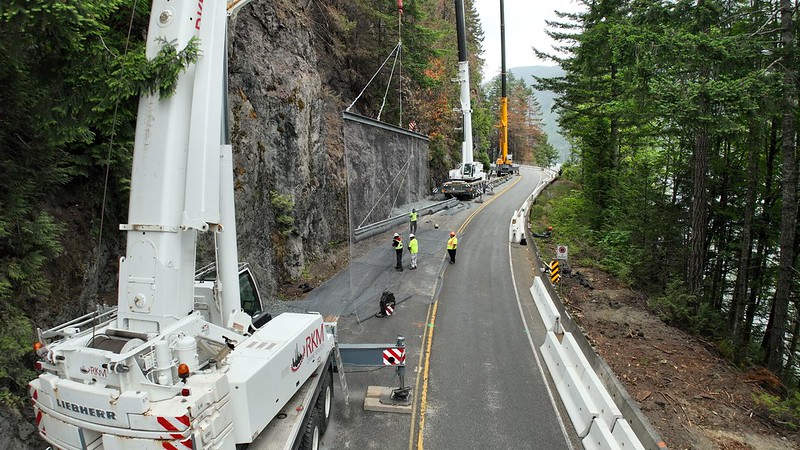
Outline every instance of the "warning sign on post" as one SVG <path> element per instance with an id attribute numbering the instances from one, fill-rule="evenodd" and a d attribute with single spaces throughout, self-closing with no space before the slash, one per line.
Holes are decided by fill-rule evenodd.
<path id="1" fill-rule="evenodd" d="M 558 245 L 556 249 L 556 259 L 567 260 L 568 258 L 568 247 L 564 245 Z"/>

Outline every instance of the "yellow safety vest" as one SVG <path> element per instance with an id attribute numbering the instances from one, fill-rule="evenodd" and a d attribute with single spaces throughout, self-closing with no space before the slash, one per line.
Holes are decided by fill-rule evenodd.
<path id="1" fill-rule="evenodd" d="M 395 250 L 399 250 L 403 249 L 403 244 L 401 240 L 397 240 L 393 241 L 395 242 L 394 246 Z"/>
<path id="2" fill-rule="evenodd" d="M 410 212 L 410 221 L 414 222 L 417 221 L 417 214 L 416 212 L 412 212 L 411 214 Z"/>
<path id="3" fill-rule="evenodd" d="M 416 238 L 409 240 L 409 247 L 410 253 L 414 254 L 418 253 L 418 242 Z"/>
<path id="4" fill-rule="evenodd" d="M 454 236 L 449 239 L 447 243 L 447 249 L 457 249 L 458 239 Z"/>

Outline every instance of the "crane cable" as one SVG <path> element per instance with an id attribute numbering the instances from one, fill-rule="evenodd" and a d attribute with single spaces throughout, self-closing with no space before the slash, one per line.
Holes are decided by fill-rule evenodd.
<path id="1" fill-rule="evenodd" d="M 404 174 L 403 180 L 407 174 L 407 168 L 411 162 L 412 156 L 409 156 L 406 161 L 403 165 L 397 172 L 395 176 L 381 195 L 375 202 L 373 206 L 364 218 L 359 224 L 356 228 L 362 227 L 367 220 L 383 198 L 388 192 L 394 183 L 401 174 Z"/>
<path id="2" fill-rule="evenodd" d="M 377 116 L 377 120 L 380 121 L 380 117 L 386 103 L 386 101 L 391 84 L 396 65 L 398 60 L 398 56 L 400 55 L 401 43 L 398 43 L 396 48 L 397 52 L 395 53 L 395 57 L 386 87 L 382 103 Z"/>
<path id="3" fill-rule="evenodd" d="M 399 122 L 398 126 L 402 128 L 402 44 L 401 33 L 403 9 L 403 4 L 402 0 L 397 0 L 398 14 L 398 40 L 396 45 L 392 50 L 378 69 L 373 75 L 352 103 L 344 111 L 349 112 L 377 76 L 383 69 L 390 58 L 394 55 L 394 59 L 381 106 L 378 113 L 376 120 L 380 121 L 380 117 L 383 111 L 396 67 L 398 68 L 399 88 Z"/>
<path id="4" fill-rule="evenodd" d="M 360 98 L 375 78 L 381 71 L 388 61 L 392 56 L 398 48 L 400 44 L 397 44 L 393 49 L 384 61 L 383 63 L 367 83 L 353 102 L 347 107 L 345 111 L 349 113 L 351 109 Z"/>
<path id="5" fill-rule="evenodd" d="M 106 203 L 108 195 L 108 191 L 110 172 L 111 158 L 114 146 L 114 137 L 116 133 L 116 128 L 119 105 L 119 99 L 117 99 L 114 106 L 114 110 L 112 115 L 111 130 L 105 164 L 105 171 L 103 187 L 103 195 L 101 205 L 100 220 L 97 245 L 97 257 L 95 270 L 99 271 L 101 262 L 102 253 L 102 243 L 105 217 Z M 138 0 L 134 0 L 132 8 L 122 57 L 128 54 L 132 34 L 132 30 L 137 8 Z M 120 55 L 112 55 L 117 57 Z"/>

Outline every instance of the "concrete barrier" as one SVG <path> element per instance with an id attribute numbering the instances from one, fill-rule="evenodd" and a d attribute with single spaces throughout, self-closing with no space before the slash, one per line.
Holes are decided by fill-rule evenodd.
<path id="1" fill-rule="evenodd" d="M 622 450 L 622 448 L 616 441 L 609 428 L 601 421 L 595 419 L 592 423 L 588 435 L 581 441 L 585 450 Z"/>
<path id="2" fill-rule="evenodd" d="M 561 324 L 561 316 L 559 311 L 556 307 L 541 278 L 542 277 L 535 277 L 533 286 L 529 289 L 547 331 L 552 331 L 558 334 L 563 333 L 563 328 Z"/>
<path id="3" fill-rule="evenodd" d="M 562 345 L 566 359 L 565 364 L 566 367 L 572 367 L 579 375 L 581 384 L 585 389 L 589 396 L 588 401 L 592 406 L 592 412 L 596 414 L 599 420 L 603 421 L 610 431 L 617 419 L 623 419 L 622 414 L 612 398 L 586 358 L 572 333 L 565 333 L 562 341 Z"/>
<path id="4" fill-rule="evenodd" d="M 572 333 L 566 332 L 563 339 L 562 344 L 566 356 L 565 365 L 568 367 L 572 367 L 582 377 L 586 370 L 592 370 L 591 366 Z"/>
<path id="5" fill-rule="evenodd" d="M 593 412 L 593 406 L 589 400 L 590 396 L 580 381 L 579 375 L 575 373 L 574 369 L 570 367 L 565 367 L 561 382 L 556 385 L 560 397 L 574 427 L 578 437 L 583 438 L 588 434 L 591 425 L 597 414 Z"/>
<path id="6" fill-rule="evenodd" d="M 565 366 L 564 365 L 564 361 L 565 355 L 556 335 L 552 331 L 548 331 L 545 337 L 545 341 L 540 348 L 540 350 L 549 372 L 555 384 L 557 384 L 562 380 Z"/>
<path id="7" fill-rule="evenodd" d="M 521 235 L 522 227 L 523 222 L 518 213 L 516 210 L 512 216 L 512 219 L 510 227 L 510 243 L 519 243 Z"/>
<path id="8" fill-rule="evenodd" d="M 612 434 L 619 447 L 624 450 L 645 450 L 645 448 L 635 434 L 627 420 L 624 419 L 620 419 L 616 421 L 612 430 Z"/>

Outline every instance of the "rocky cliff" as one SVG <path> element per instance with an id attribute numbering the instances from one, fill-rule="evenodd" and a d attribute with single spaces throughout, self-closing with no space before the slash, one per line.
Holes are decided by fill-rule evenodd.
<path id="1" fill-rule="evenodd" d="M 314 7 L 308 10 L 291 2 L 259 2 L 253 7 L 244 8 L 230 24 L 230 100 L 236 188 L 237 218 L 241 260 L 249 261 L 254 268 L 261 288 L 269 296 L 274 296 L 279 283 L 296 278 L 306 265 L 308 259 L 322 256 L 330 244 L 345 241 L 348 231 L 346 222 L 336 219 L 346 217 L 346 178 L 341 127 L 341 111 L 344 107 L 340 95 L 327 88 L 323 81 L 342 71 L 345 62 L 336 60 L 312 30 Z"/>

